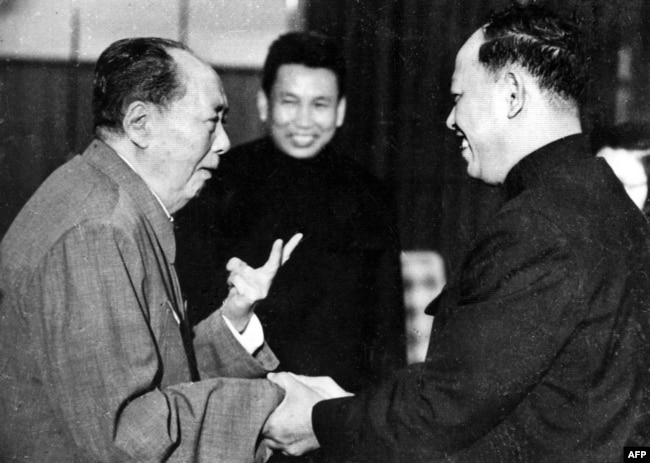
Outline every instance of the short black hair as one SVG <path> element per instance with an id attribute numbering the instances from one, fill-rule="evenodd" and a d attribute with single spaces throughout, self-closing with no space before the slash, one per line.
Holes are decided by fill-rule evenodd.
<path id="1" fill-rule="evenodd" d="M 324 68 L 332 71 L 337 78 L 339 99 L 345 95 L 346 71 L 346 63 L 342 49 L 334 39 L 318 32 L 312 31 L 304 31 L 302 32 L 290 32 L 282 35 L 271 44 L 263 67 L 262 88 L 266 95 L 270 96 L 272 88 L 276 80 L 278 69 L 284 64 L 298 64 L 313 68 Z"/>
<path id="2" fill-rule="evenodd" d="M 585 39 L 577 23 L 562 19 L 553 13 L 537 5 L 514 5 L 504 10 L 493 14 L 483 28 L 485 40 L 479 51 L 479 61 L 492 72 L 498 72 L 508 65 L 517 64 L 525 69 L 536 78 L 541 89 L 549 91 L 564 101 L 577 104 L 581 101 L 588 81 L 588 76 Z"/>
<path id="3" fill-rule="evenodd" d="M 178 49 L 192 52 L 188 47 L 177 41 L 153 37 L 123 39 L 115 42 L 102 52 L 96 64 L 94 73 L 92 106 L 94 129 L 103 128 L 115 133 L 122 133 L 122 125 L 125 109 L 134 101 L 150 102 L 164 107 L 184 96 L 186 89 L 183 77 L 179 74 L 178 67 L 172 56 L 168 53 L 168 49 Z"/>

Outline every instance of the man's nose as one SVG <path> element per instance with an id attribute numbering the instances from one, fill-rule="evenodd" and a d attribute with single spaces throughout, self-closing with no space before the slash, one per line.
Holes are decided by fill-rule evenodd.
<path id="1" fill-rule="evenodd" d="M 456 130 L 455 117 L 455 108 L 452 108 L 450 112 L 446 121 L 446 125 L 448 129 L 452 130 Z"/>
<path id="2" fill-rule="evenodd" d="M 311 125 L 312 117 L 311 112 L 311 108 L 307 105 L 301 105 L 298 109 L 295 120 L 296 125 L 303 127 L 307 127 Z"/>
<path id="3" fill-rule="evenodd" d="M 217 128 L 216 135 L 211 147 L 212 151 L 219 155 L 223 154 L 229 150 L 231 145 L 230 140 L 222 124 L 219 124 Z"/>

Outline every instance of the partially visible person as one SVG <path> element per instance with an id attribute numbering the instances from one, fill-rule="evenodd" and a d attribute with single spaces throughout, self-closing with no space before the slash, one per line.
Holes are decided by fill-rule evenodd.
<path id="1" fill-rule="evenodd" d="M 599 129 L 591 136 L 592 148 L 596 155 L 605 159 L 620 180 L 629 196 L 638 208 L 643 211 L 646 217 L 650 217 L 650 204 L 648 192 L 648 185 L 650 181 L 650 124 L 629 122 Z"/>
<path id="2" fill-rule="evenodd" d="M 429 343 L 432 320 L 431 316 L 425 313 L 426 308 L 442 291 L 446 283 L 446 271 L 443 257 L 437 251 L 417 250 L 401 252 L 402 273 L 404 284 L 404 296 L 406 315 L 405 319 L 407 342 L 407 364 L 415 363 L 424 361 Z"/>
<path id="3" fill-rule="evenodd" d="M 426 362 L 403 369 L 381 385 L 349 397 L 320 380 L 315 388 L 283 372 L 268 375 L 286 389 L 287 396 L 266 422 L 264 433 L 271 447 L 295 455 L 319 447 L 339 462 L 620 462 L 626 444 L 649 445 L 647 432 L 640 425 L 649 413 L 643 402 L 650 368 L 650 229 L 606 163 L 592 156 L 587 138 L 582 134 L 579 103 L 587 78 L 583 40 L 578 27 L 535 5 L 514 6 L 493 16 L 468 39 L 457 54 L 451 87 L 454 103 L 446 124 L 456 135 L 470 176 L 491 185 L 503 185 L 507 200 L 478 233 L 444 291 L 428 309 L 434 320 Z"/>
<path id="4" fill-rule="evenodd" d="M 180 249 L 178 269 L 190 306 L 199 319 L 212 312 L 227 288 L 213 274 L 225 266 L 226 258 L 234 253 L 253 265 L 263 263 L 267 249 L 276 237 L 287 238 L 300 231 L 305 237 L 289 263 L 281 269 L 267 298 L 256 304 L 255 311 L 262 323 L 266 338 L 285 370 L 305 375 L 329 375 L 351 392 L 360 390 L 405 364 L 404 313 L 397 227 L 391 204 L 384 187 L 349 158 L 350 153 L 341 152 L 333 139 L 344 121 L 346 109 L 345 86 L 345 63 L 342 51 L 333 39 L 314 32 L 290 32 L 279 37 L 271 46 L 265 62 L 257 104 L 268 135 L 233 149 L 199 198 L 178 216 L 177 235 Z"/>
<path id="5" fill-rule="evenodd" d="M 93 112 L 96 137 L 84 152 L 59 168 L 41 186 L 18 215 L 0 245 L 0 461 L 61 462 L 189 462 L 262 462 L 268 454 L 259 437 L 263 423 L 284 395 L 279 388 L 263 378 L 278 362 L 264 341 L 262 329 L 253 312 L 253 304 L 264 297 L 281 262 L 288 258 L 299 237 L 282 246 L 277 240 L 266 263 L 255 270 L 236 258 L 228 262 L 230 291 L 220 309 L 191 331 L 174 266 L 177 257 L 171 216 L 196 195 L 230 146 L 222 122 L 229 105 L 218 75 L 181 43 L 155 38 L 133 38 L 112 43 L 99 57 L 94 74 Z"/>

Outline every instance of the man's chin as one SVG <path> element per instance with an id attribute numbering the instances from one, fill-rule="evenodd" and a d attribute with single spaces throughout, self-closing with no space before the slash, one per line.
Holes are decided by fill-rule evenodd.
<path id="1" fill-rule="evenodd" d="M 203 192 L 204 191 L 207 184 L 205 181 L 204 183 L 199 186 L 196 190 L 194 194 L 191 199 L 193 199 L 199 197 Z"/>
<path id="2" fill-rule="evenodd" d="M 468 176 L 474 179 L 483 181 L 480 170 L 476 169 L 472 164 L 468 164 L 467 169 L 466 171 Z"/>
<path id="3" fill-rule="evenodd" d="M 207 185 L 207 181 L 201 181 L 199 185 L 197 185 L 191 190 L 185 190 L 188 192 L 187 197 L 188 198 L 185 203 L 185 205 L 186 205 L 196 198 L 198 198 L 202 194 L 205 189 Z"/>
<path id="4" fill-rule="evenodd" d="M 300 147 L 292 146 L 283 150 L 287 155 L 293 158 L 298 159 L 307 159 L 315 157 L 318 155 L 321 149 L 320 147 L 314 146 Z"/>

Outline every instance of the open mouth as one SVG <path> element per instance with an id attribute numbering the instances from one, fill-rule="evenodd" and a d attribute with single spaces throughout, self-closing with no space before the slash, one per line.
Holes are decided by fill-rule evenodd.
<path id="1" fill-rule="evenodd" d="M 290 137 L 294 145 L 301 147 L 305 147 L 310 145 L 314 141 L 316 137 L 313 135 L 309 135 L 295 134 Z"/>
<path id="2" fill-rule="evenodd" d="M 456 136 L 460 144 L 460 150 L 462 154 L 466 149 L 470 148 L 469 147 L 469 143 L 462 132 L 458 131 L 457 130 L 456 135 Z"/>
<path id="3" fill-rule="evenodd" d="M 204 170 L 211 173 L 213 171 L 217 169 L 220 163 L 219 158 L 217 158 L 216 161 L 209 164 L 204 165 L 200 167 L 200 170 Z"/>
<path id="4" fill-rule="evenodd" d="M 207 178 L 211 178 L 215 169 L 218 167 L 216 166 L 213 167 L 209 166 L 206 166 L 199 168 L 198 171 L 199 172 L 206 176 Z"/>

